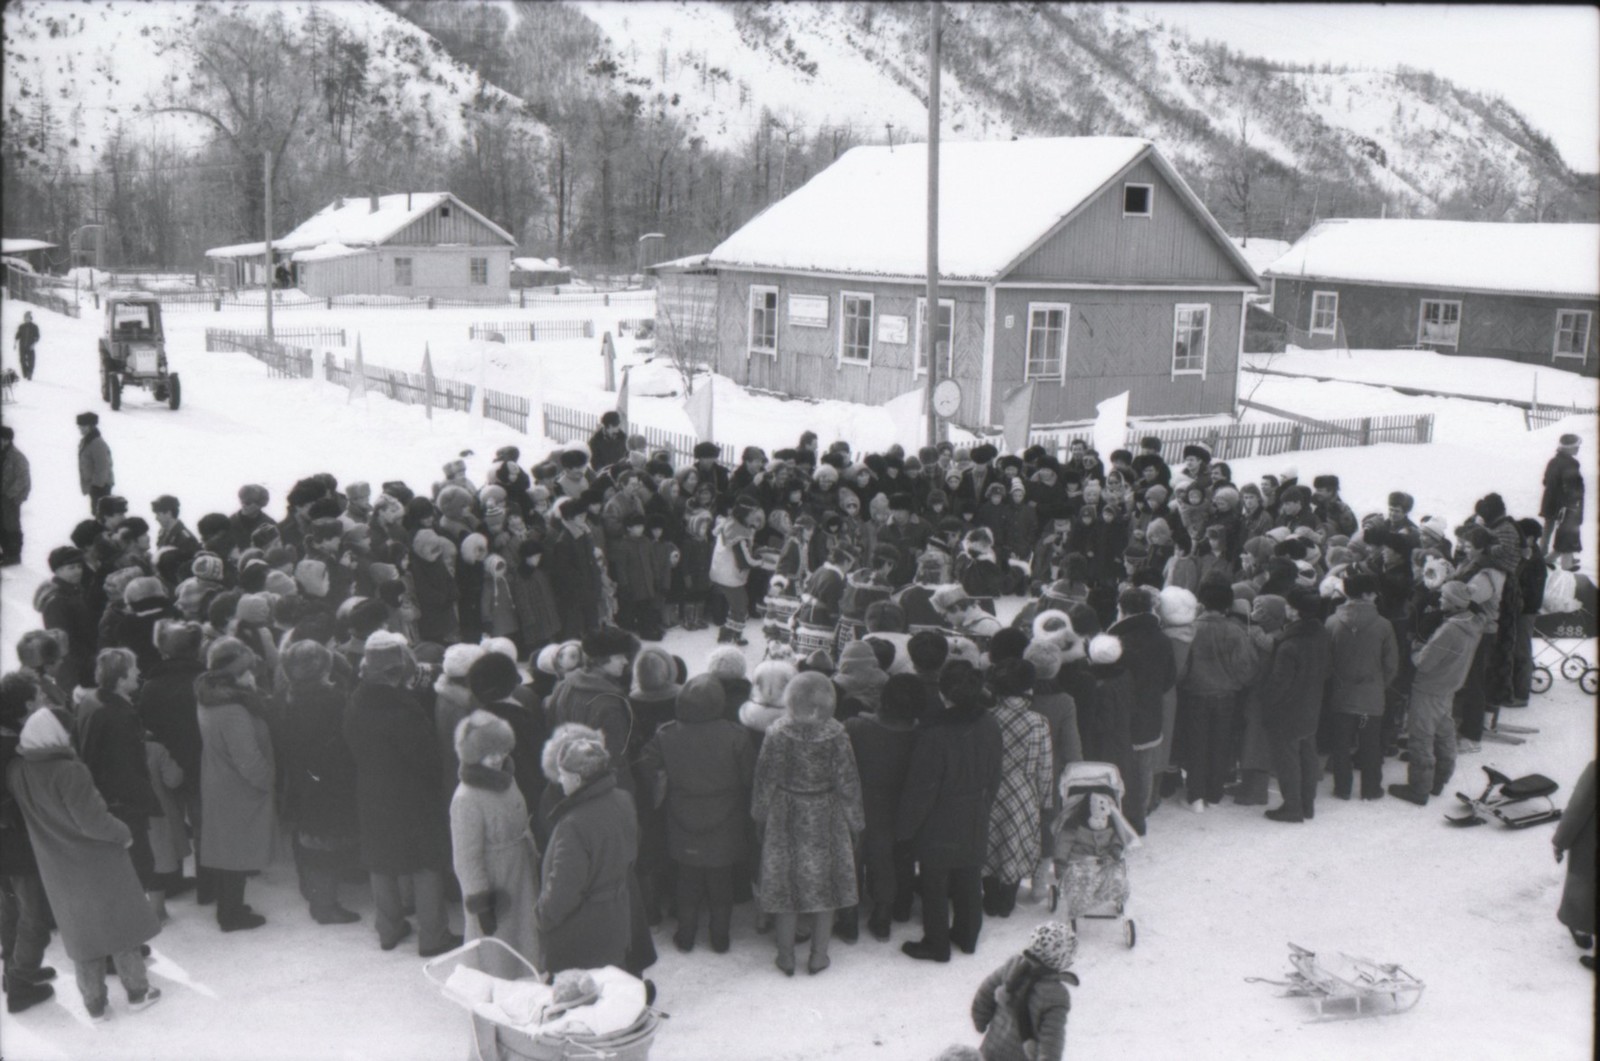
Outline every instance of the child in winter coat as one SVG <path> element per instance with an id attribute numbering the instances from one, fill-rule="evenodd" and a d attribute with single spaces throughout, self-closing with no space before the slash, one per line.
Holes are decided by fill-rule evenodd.
<path id="1" fill-rule="evenodd" d="M 745 819 L 754 773 L 756 754 L 741 725 L 726 719 L 724 693 L 720 681 L 709 674 L 690 679 L 677 698 L 676 721 L 665 724 L 645 747 L 639 767 L 643 799 L 665 804 L 668 850 L 677 870 L 677 931 L 673 940 L 680 951 L 688 952 L 694 947 L 702 904 L 709 908 L 711 947 L 719 954 L 729 950 L 734 868 L 744 854 L 748 832 Z"/>
<path id="2" fill-rule="evenodd" d="M 1070 926 L 1059 922 L 1047 922 L 1035 928 L 1027 948 L 990 974 L 980 986 L 970 1007 L 974 1026 L 985 1035 L 979 1053 L 983 1061 L 1059 1061 L 1064 1055 L 1066 1025 L 1072 1001 L 1066 986 L 1080 983 L 1070 970 L 1077 942 Z"/>
<path id="3" fill-rule="evenodd" d="M 514 596 L 508 575 L 508 566 L 504 556 L 491 552 L 483 560 L 483 583 L 480 596 L 483 633 L 492 637 L 514 637 L 520 630 Z"/>
<path id="4" fill-rule="evenodd" d="M 710 566 L 710 578 L 714 591 L 726 601 L 727 615 L 718 637 L 718 643 L 747 644 L 742 631 L 748 616 L 749 599 L 747 589 L 750 569 L 756 565 L 753 553 L 754 532 L 750 524 L 754 510 L 744 505 L 739 505 L 716 526 L 716 539 Z"/>
<path id="5" fill-rule="evenodd" d="M 680 570 L 682 589 L 682 605 L 685 611 L 685 630 L 697 630 L 706 629 L 705 608 L 711 587 L 710 574 L 712 546 L 709 536 L 713 518 L 708 512 L 700 511 L 690 514 L 685 522 L 687 532 L 682 544 Z"/>
<path id="6" fill-rule="evenodd" d="M 656 577 L 655 595 L 660 604 L 659 622 L 663 629 L 680 625 L 681 586 L 676 574 L 681 561 L 681 553 L 678 545 L 667 536 L 668 519 L 660 513 L 650 513 L 646 521 L 646 533 L 650 541 Z"/>
<path id="7" fill-rule="evenodd" d="M 552 640 L 560 630 L 560 615 L 548 576 L 542 568 L 543 546 L 537 541 L 529 538 L 517 547 L 518 565 L 511 577 L 511 590 L 519 627 L 513 637 L 520 654 L 524 657 L 535 654 Z"/>
<path id="8" fill-rule="evenodd" d="M 529 828 L 529 811 L 507 763 L 516 741 L 510 724 L 485 711 L 475 711 L 461 722 L 455 733 L 460 782 L 450 802 L 451 838 L 454 868 L 464 898 L 466 939 L 495 937 L 536 967 L 544 966 L 534 908 L 539 895 L 539 851 Z M 514 979 L 526 973 L 518 962 L 499 947 L 478 950 L 480 970 L 503 979 Z"/>
<path id="9" fill-rule="evenodd" d="M 645 517 L 640 511 L 626 515 L 622 521 L 623 535 L 610 544 L 609 557 L 617 586 L 618 618 L 619 625 L 637 634 L 644 640 L 660 640 L 661 588 L 654 542 L 645 536 Z"/>

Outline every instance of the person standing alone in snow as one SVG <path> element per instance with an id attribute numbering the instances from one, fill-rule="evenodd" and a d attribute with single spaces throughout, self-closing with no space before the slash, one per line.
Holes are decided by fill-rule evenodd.
<path id="1" fill-rule="evenodd" d="M 9 426 L 0 426 L 0 566 L 13 566 L 20 562 L 23 540 L 21 507 L 31 494 L 31 474 L 28 460 L 14 445 L 14 430 Z"/>
<path id="2" fill-rule="evenodd" d="M 96 508 L 100 499 L 110 495 L 115 482 L 111 451 L 98 430 L 98 415 L 93 412 L 83 412 L 75 418 L 81 434 L 78 454 L 81 492 L 88 497 L 92 516 L 97 514 Z"/>
<path id="3" fill-rule="evenodd" d="M 31 312 L 27 312 L 16 332 L 14 342 L 17 349 L 24 379 L 31 380 L 35 364 L 35 347 L 40 338 L 40 330 L 33 320 Z"/>

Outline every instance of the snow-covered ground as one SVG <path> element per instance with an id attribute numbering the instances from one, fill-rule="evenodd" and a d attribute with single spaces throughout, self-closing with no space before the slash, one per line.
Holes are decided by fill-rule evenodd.
<path id="1" fill-rule="evenodd" d="M 1261 820 L 1259 809 L 1222 807 L 1196 817 L 1171 803 L 1152 819 L 1148 842 L 1129 858 L 1139 945 L 1127 951 L 1108 922 L 1083 924 L 1070 1029 L 1071 1056 L 1243 1058 L 1591 1058 L 1593 981 L 1554 915 L 1563 873 L 1550 856 L 1549 828 L 1452 830 L 1440 820 L 1444 805 L 1342 803 L 1325 796 L 1315 822 L 1291 829 Z M 10 336 L 27 307 L 44 329 L 37 375 L 3 411 L 33 469 L 25 564 L 0 572 L 0 644 L 9 667 L 17 638 L 37 623 L 30 596 L 47 574 L 44 556 L 88 510 L 76 484 L 74 414 L 96 408 L 117 461 L 118 489 L 141 515 L 159 492 L 179 494 L 190 523 L 209 510 L 232 511 L 239 483 L 267 483 L 277 505 L 294 479 L 326 468 L 346 480 L 431 482 L 443 461 L 470 447 L 479 473 L 497 445 L 520 444 L 525 462 L 541 452 L 541 441 L 458 413 L 434 415 L 373 396 L 362 405 L 322 382 L 273 380 L 245 355 L 203 353 L 203 327 L 253 324 L 223 313 L 170 314 L 172 362 L 184 375 L 185 408 L 175 413 L 134 391 L 115 415 L 97 399 L 94 312 L 77 321 L 7 301 L 0 308 L 0 332 Z M 270 919 L 258 932 L 221 936 L 209 911 L 176 899 L 151 971 L 167 997 L 151 1012 L 130 1016 L 113 987 L 113 1022 L 89 1025 L 58 944 L 46 959 L 62 971 L 56 1002 L 0 1020 L 7 1057 L 35 1059 L 255 1058 L 436 1059 L 467 1051 L 465 1016 L 425 982 L 414 951 L 379 952 L 371 928 L 371 900 L 347 888 L 362 924 L 319 928 L 305 914 L 286 847 L 273 867 L 250 885 L 250 901 Z M 732 953 L 678 955 L 666 929 L 657 933 L 659 1006 L 670 1013 L 651 1056 L 662 1059 L 930 1058 L 950 1044 L 978 1042 L 965 1013 L 976 982 L 1021 945 L 1045 911 L 1025 904 L 1009 920 L 987 922 L 978 955 L 935 967 L 898 955 L 913 926 L 896 926 L 893 944 L 834 945 L 834 966 L 821 976 L 786 980 L 771 967 L 771 939 L 754 934 L 750 906 L 737 910 Z M 1328 450 L 1234 463 L 1241 480 L 1294 465 L 1302 478 L 1334 471 L 1358 513 L 1378 508 L 1393 487 L 1416 494 L 1419 512 L 1463 519 L 1477 495 L 1498 489 L 1516 514 L 1534 511 L 1542 468 L 1563 429 L 1594 435 L 1594 421 L 1578 419 L 1530 434 L 1508 407 L 1400 396 L 1368 386 L 1269 379 L 1257 399 L 1316 416 L 1431 410 L 1441 418 L 1435 444 Z M 1312 1025 L 1310 1006 L 1244 978 L 1283 976 L 1289 941 L 1401 963 L 1429 985 L 1420 1005 L 1406 1016 Z M 1485 763 L 1513 774 L 1541 771 L 1562 783 L 1562 799 L 1595 749 L 1595 701 L 1561 679 L 1514 721 L 1541 728 L 1528 744 L 1464 757 L 1455 787 L 1476 789 Z M 364 356 L 415 371 L 426 340 L 437 365 L 454 365 L 475 310 L 301 312 L 280 324 L 329 323 L 362 333 Z M 807 426 L 874 444 L 821 405 L 738 395 L 721 402 L 717 420 L 735 437 L 792 439 Z M 604 408 L 596 341 L 529 345 L 543 386 Z M 1478 375 L 1507 368 L 1497 361 L 1450 362 L 1452 390 L 1498 393 Z M 673 632 L 665 644 L 697 669 L 713 635 Z M 636 418 L 654 401 L 663 417 L 682 414 L 675 398 L 636 399 Z M 1586 517 L 1586 567 L 1593 572 L 1594 500 Z M 772 423 L 778 407 L 794 407 L 794 422 Z M 1592 478 L 1592 447 L 1581 456 Z"/>
<path id="2" fill-rule="evenodd" d="M 1246 354 L 1246 365 L 1347 381 L 1387 384 L 1485 398 L 1529 402 L 1536 395 L 1541 404 L 1575 405 L 1586 409 L 1600 404 L 1600 381 L 1571 371 L 1492 358 L 1466 358 L 1428 351 L 1355 349 L 1349 351 L 1293 349 L 1281 354 Z M 1248 373 L 1241 389 L 1248 390 L 1251 381 Z"/>

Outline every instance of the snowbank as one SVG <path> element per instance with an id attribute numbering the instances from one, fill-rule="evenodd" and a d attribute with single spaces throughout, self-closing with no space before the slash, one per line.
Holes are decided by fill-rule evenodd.
<path id="1" fill-rule="evenodd" d="M 1483 397 L 1490 400 L 1511 399 L 1527 402 L 1533 397 L 1536 379 L 1540 403 L 1593 407 L 1600 403 L 1600 382 L 1561 369 L 1490 358 L 1469 358 L 1426 351 L 1361 349 L 1346 351 L 1293 349 L 1281 354 L 1245 354 L 1245 364 L 1280 371 L 1358 382 L 1420 388 Z M 1240 391 L 1248 392 L 1253 375 L 1246 372 Z"/>

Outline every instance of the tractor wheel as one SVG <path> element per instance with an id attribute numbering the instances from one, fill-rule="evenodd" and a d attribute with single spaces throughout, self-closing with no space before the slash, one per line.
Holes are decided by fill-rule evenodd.
<path id="1" fill-rule="evenodd" d="M 111 374 L 109 378 L 109 394 L 108 398 L 112 411 L 120 411 L 122 400 L 122 381 L 119 374 Z"/>
<path id="2" fill-rule="evenodd" d="M 173 373 L 168 380 L 168 390 L 167 403 L 170 409 L 175 411 L 180 408 L 181 400 L 181 388 L 179 376 Z"/>
<path id="3" fill-rule="evenodd" d="M 101 390 L 101 397 L 103 401 L 110 402 L 110 391 L 109 374 L 103 366 L 100 374 Z"/>

